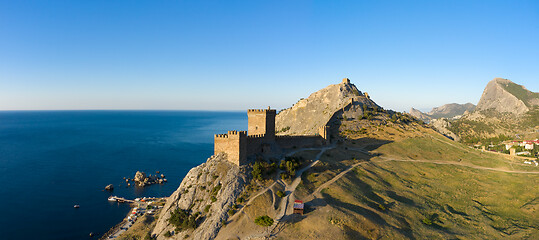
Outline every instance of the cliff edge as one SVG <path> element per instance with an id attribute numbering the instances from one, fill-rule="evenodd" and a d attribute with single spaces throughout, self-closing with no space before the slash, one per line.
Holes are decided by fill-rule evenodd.
<path id="1" fill-rule="evenodd" d="M 239 167 L 227 161 L 224 153 L 211 157 L 204 163 L 191 169 L 185 177 L 176 191 L 169 197 L 160 214 L 155 228 L 151 233 L 159 239 L 213 239 L 217 234 L 224 221 L 228 218 L 228 210 L 241 192 L 245 181 L 244 174 L 240 173 Z M 169 219 L 173 216 L 176 209 L 182 210 L 192 217 L 198 226 L 194 229 L 190 228 L 184 229 L 173 224 Z"/>

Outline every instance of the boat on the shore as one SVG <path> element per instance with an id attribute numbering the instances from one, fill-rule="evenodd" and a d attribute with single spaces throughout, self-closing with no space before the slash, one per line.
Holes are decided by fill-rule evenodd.
<path id="1" fill-rule="evenodd" d="M 110 196 L 108 199 L 108 201 L 115 202 L 118 200 L 116 196 Z"/>

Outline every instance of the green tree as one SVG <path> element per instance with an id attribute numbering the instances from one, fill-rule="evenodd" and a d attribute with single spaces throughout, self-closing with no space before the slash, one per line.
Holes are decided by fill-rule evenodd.
<path id="1" fill-rule="evenodd" d="M 262 215 L 264 216 L 260 216 L 255 219 L 255 223 L 260 226 L 268 227 L 272 225 L 273 225 L 274 221 L 273 219 L 266 215 Z"/>

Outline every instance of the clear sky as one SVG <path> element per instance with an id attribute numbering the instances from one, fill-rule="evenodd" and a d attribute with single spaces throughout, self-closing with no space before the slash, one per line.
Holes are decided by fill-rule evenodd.
<path id="1" fill-rule="evenodd" d="M 376 102 L 385 108 L 406 111 L 412 106 L 423 110 L 448 103 L 477 103 L 487 82 L 496 77 L 507 78 L 535 92 L 539 92 L 539 1 L 259 1 L 255 0 L 237 1 L 48 1 L 0 0 L 0 110 L 55 109 L 176 109 L 241 110 L 271 106 L 278 109 L 287 107 L 313 92 L 347 77 L 362 91 L 369 93 Z"/>

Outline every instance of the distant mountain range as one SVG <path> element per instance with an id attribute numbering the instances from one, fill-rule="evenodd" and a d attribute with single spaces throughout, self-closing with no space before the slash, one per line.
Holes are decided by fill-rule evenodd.
<path id="1" fill-rule="evenodd" d="M 428 113 L 424 113 L 412 107 L 409 113 L 413 116 L 421 120 L 428 122 L 433 119 L 448 118 L 448 119 L 458 117 L 466 113 L 473 112 L 476 107 L 473 103 L 460 104 L 454 103 L 450 103 L 439 107 L 435 107 L 430 111 Z"/>
<path id="2" fill-rule="evenodd" d="M 410 110 L 410 114 L 415 117 L 426 122 L 429 122 L 440 132 L 455 139 L 462 139 L 468 142 L 476 142 L 486 138 L 498 137 L 502 135 L 509 137 L 513 136 L 517 134 L 534 132 L 539 126 L 539 93 L 534 92 L 527 90 L 524 86 L 514 83 L 508 79 L 496 78 L 488 82 L 476 107 L 472 103 L 462 104 L 447 104 L 441 107 L 433 108 L 433 110 L 427 113 L 423 113 L 413 108 Z"/>

